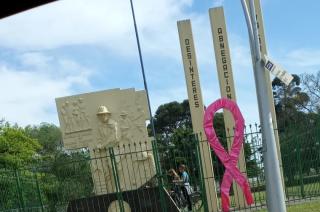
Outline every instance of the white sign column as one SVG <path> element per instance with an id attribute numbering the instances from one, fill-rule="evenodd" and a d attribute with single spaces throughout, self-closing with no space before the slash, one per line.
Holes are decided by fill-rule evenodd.
<path id="1" fill-rule="evenodd" d="M 217 7 L 209 10 L 209 11 L 213 41 L 215 51 L 216 65 L 218 74 L 221 96 L 232 100 L 236 101 L 236 96 L 234 83 L 232 69 L 230 52 L 226 27 L 224 12 L 223 7 Z M 232 145 L 234 133 L 234 121 L 232 115 L 228 110 L 224 110 L 223 112 L 228 149 L 230 150 Z M 241 189 L 239 185 L 235 183 L 233 183 L 234 198 L 237 208 L 245 208 L 246 205 L 244 196 Z M 239 169 L 242 173 L 246 173 L 246 168 L 244 152 L 242 147 L 239 157 L 238 165 Z"/>
<path id="2" fill-rule="evenodd" d="M 206 195 L 208 206 L 209 212 L 214 212 L 218 211 L 218 206 L 216 190 L 213 168 L 211 154 L 211 150 L 209 144 L 206 139 L 203 127 L 204 107 L 202 97 L 197 63 L 194 45 L 192 32 L 190 20 L 184 20 L 178 22 L 178 27 L 180 42 L 182 56 L 184 68 L 187 87 L 188 93 L 189 103 L 191 114 L 193 130 L 197 135 L 202 135 L 202 139 L 200 139 L 200 148 L 202 160 L 201 162 L 203 167 Z"/>

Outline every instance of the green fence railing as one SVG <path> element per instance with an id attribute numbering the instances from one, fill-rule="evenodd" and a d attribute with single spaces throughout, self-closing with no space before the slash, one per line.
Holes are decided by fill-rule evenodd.
<path id="1" fill-rule="evenodd" d="M 190 177 L 190 183 L 193 189 L 192 198 L 193 211 L 207 211 L 207 205 L 202 163 L 199 149 L 205 141 L 198 142 L 194 136 L 188 136 L 181 141 L 175 142 L 166 141 L 161 143 L 149 142 L 138 143 L 116 147 L 98 152 L 91 152 L 87 150 L 69 151 L 64 155 L 66 159 L 62 162 L 54 162 L 45 166 L 28 168 L 16 170 L 0 169 L 0 211 L 78 211 L 74 208 L 84 211 L 108 211 L 111 203 L 117 201 L 116 208 L 122 212 L 130 205 L 131 211 L 175 211 L 175 207 L 186 208 L 185 200 L 181 201 L 173 198 L 173 183 L 168 174 L 169 169 L 178 169 L 179 164 L 185 164 Z M 312 125 L 305 124 L 298 127 L 288 127 L 284 130 L 279 130 L 285 186 L 286 197 L 288 202 L 306 200 L 316 197 L 320 197 L 320 128 L 313 123 Z M 248 125 L 245 130 L 244 145 L 247 174 L 255 202 L 249 209 L 258 209 L 266 206 L 265 182 L 264 178 L 262 136 L 258 125 Z M 224 172 L 224 168 L 214 154 L 212 154 L 212 161 L 214 169 L 218 198 L 220 193 L 219 188 Z M 231 187 L 231 204 L 233 212 L 239 210 L 236 206 L 236 200 Z M 225 145 L 228 138 L 220 138 Z"/>

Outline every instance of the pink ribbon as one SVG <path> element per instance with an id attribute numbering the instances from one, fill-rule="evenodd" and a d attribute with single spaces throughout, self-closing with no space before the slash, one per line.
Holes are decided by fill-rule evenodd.
<path id="1" fill-rule="evenodd" d="M 225 172 L 223 178 L 220 188 L 221 189 L 222 212 L 228 212 L 230 207 L 229 191 L 232 184 L 233 178 L 241 188 L 245 196 L 248 206 L 254 202 L 253 197 L 251 193 L 249 184 L 245 176 L 240 171 L 237 167 L 237 163 L 238 159 L 241 149 L 243 141 L 244 131 L 244 120 L 242 115 L 236 103 L 233 101 L 226 98 L 223 98 L 218 100 L 213 103 L 206 109 L 203 123 L 206 136 L 210 145 L 213 149 L 215 153 L 223 164 L 225 168 Z M 223 108 L 228 110 L 232 113 L 235 123 L 235 133 L 233 142 L 232 147 L 229 153 L 226 151 L 219 141 L 213 127 L 213 121 L 215 112 Z"/>

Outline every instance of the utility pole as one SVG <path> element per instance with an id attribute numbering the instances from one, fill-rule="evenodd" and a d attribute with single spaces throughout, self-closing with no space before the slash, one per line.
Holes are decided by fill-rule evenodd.
<path id="1" fill-rule="evenodd" d="M 268 211 L 277 212 L 286 212 L 285 199 L 282 185 L 280 168 L 279 163 L 272 119 L 270 104 L 268 96 L 268 88 L 266 83 L 264 63 L 260 51 L 260 46 L 258 34 L 256 15 L 254 4 L 254 0 L 250 0 L 250 8 L 251 14 L 250 14 L 245 0 L 241 0 L 247 24 L 250 41 L 251 53 L 254 66 L 254 74 L 259 110 L 259 114 L 262 130 L 263 147 L 264 165 L 265 178 L 266 182 L 267 202 Z"/>

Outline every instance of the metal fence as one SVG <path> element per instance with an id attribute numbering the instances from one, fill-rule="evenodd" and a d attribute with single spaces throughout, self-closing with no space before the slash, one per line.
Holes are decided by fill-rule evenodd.
<path id="1" fill-rule="evenodd" d="M 303 123 L 288 125 L 283 129 L 278 131 L 280 138 L 280 143 L 283 177 L 284 179 L 286 199 L 287 204 L 291 204 L 291 202 L 300 202 L 313 199 L 320 196 L 320 128 L 319 123 L 312 123 L 307 122 Z M 246 172 L 254 199 L 254 204 L 243 208 L 237 207 L 236 202 L 239 201 L 234 194 L 233 187 L 231 187 L 231 211 L 248 210 L 248 211 L 261 209 L 266 207 L 266 193 L 264 173 L 262 137 L 260 126 L 257 124 L 249 125 L 245 128 L 244 147 L 246 166 Z M 213 152 L 213 164 L 215 168 L 215 175 L 218 193 L 220 193 L 219 188 L 224 172 L 224 168 Z M 219 138 L 227 150 L 227 140 L 232 140 L 233 137 Z"/>
<path id="2" fill-rule="evenodd" d="M 176 193 L 172 180 L 168 174 L 168 169 L 177 169 L 180 164 L 185 164 L 190 177 L 190 183 L 193 189 L 192 198 L 193 211 L 206 211 L 207 204 L 205 193 L 203 170 L 200 160 L 201 155 L 199 150 L 206 140 L 198 142 L 194 136 L 190 136 L 178 143 L 168 141 L 164 143 L 143 142 L 106 149 L 91 151 L 84 149 L 74 152 L 67 152 L 65 157 L 74 159 L 44 166 L 21 170 L 0 170 L 0 211 L 139 211 L 178 211 L 187 207 L 185 200 L 175 198 Z M 286 196 L 288 202 L 305 200 L 320 196 L 320 127 L 305 125 L 305 127 L 289 128 L 284 131 L 279 131 L 281 146 Z M 258 125 L 248 125 L 245 130 L 245 143 L 244 147 L 247 173 L 255 201 L 254 205 L 248 206 L 244 210 L 256 210 L 266 206 L 265 183 L 263 165 L 263 153 L 261 132 Z M 212 154 L 218 198 L 220 201 L 219 192 L 219 187 L 224 172 L 224 168 L 216 157 Z M 234 192 L 231 187 L 231 202 L 233 212 L 244 208 L 237 207 Z M 233 139 L 229 137 L 220 139 L 225 146 L 227 139 Z"/>

